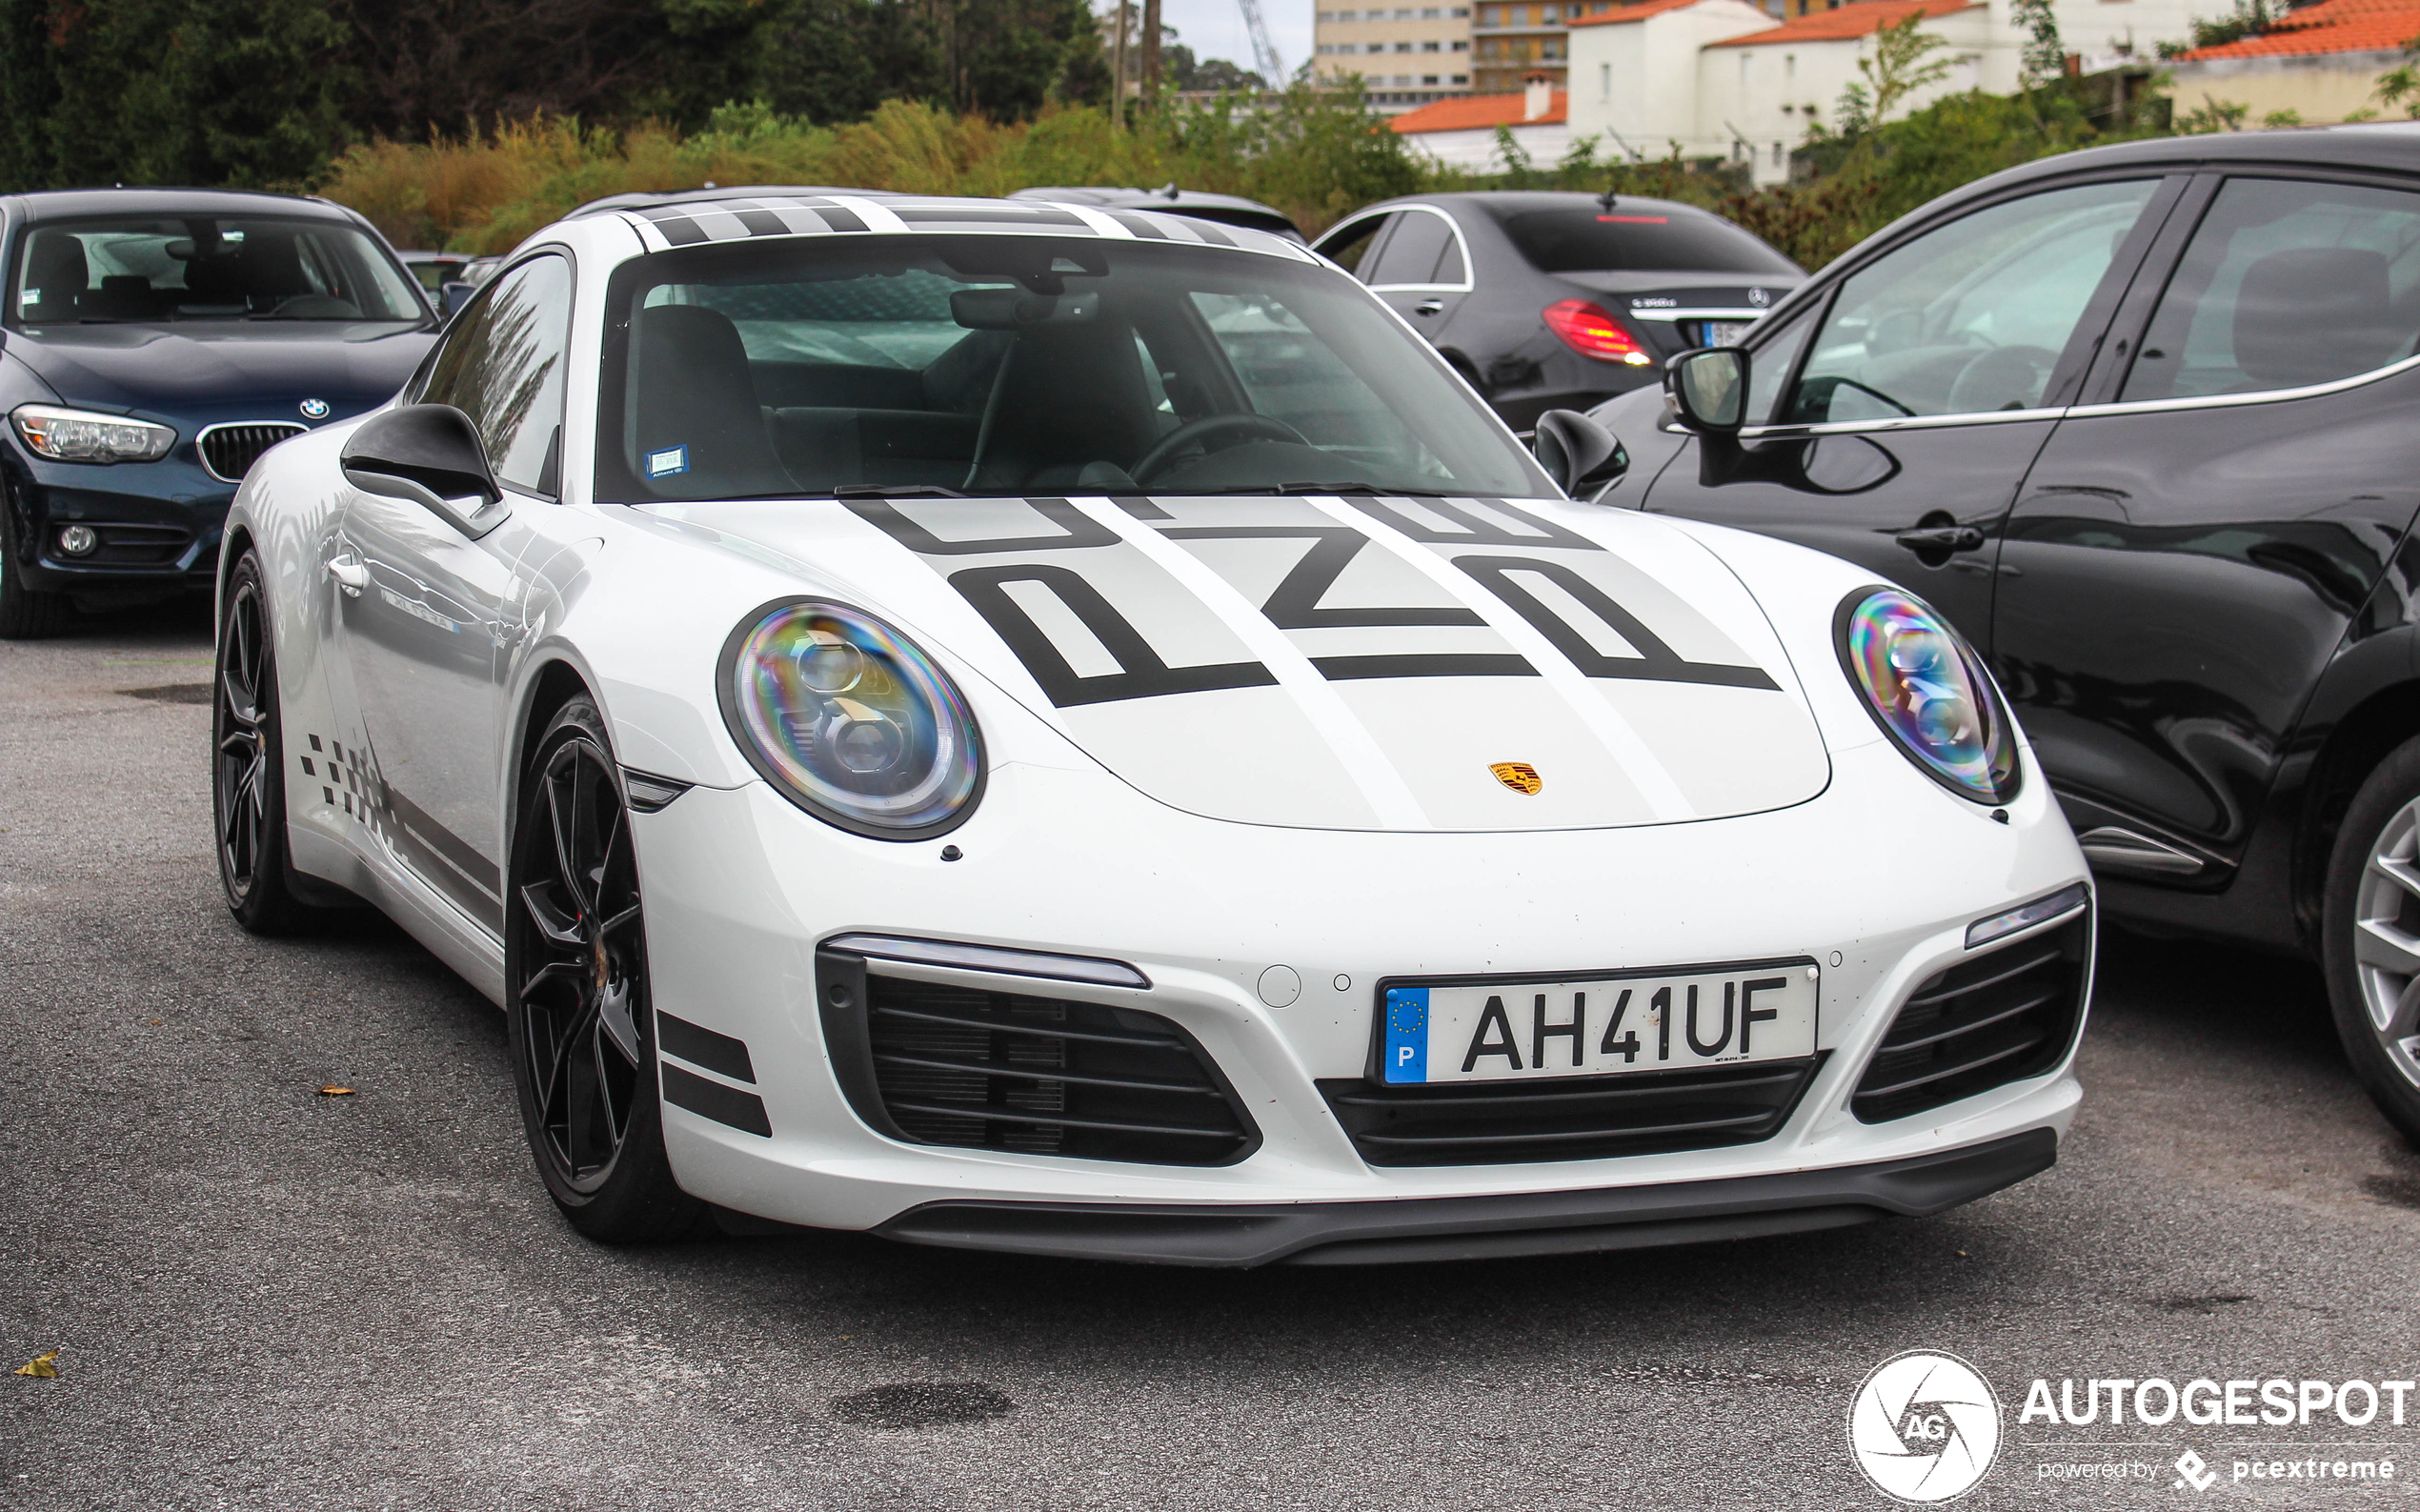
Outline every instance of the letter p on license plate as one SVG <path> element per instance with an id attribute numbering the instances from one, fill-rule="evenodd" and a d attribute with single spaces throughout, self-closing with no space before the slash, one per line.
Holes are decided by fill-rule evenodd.
<path id="1" fill-rule="evenodd" d="M 1808 1057 L 1815 1051 L 1820 981 L 1813 962 L 1801 960 L 1662 974 L 1546 981 L 1399 983 L 1384 988 L 1380 1050 L 1381 1079 L 1389 1084 L 1606 1076 Z"/>

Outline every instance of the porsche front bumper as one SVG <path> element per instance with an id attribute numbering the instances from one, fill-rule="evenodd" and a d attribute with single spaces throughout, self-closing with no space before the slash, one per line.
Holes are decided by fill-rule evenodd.
<path id="1" fill-rule="evenodd" d="M 762 785 L 692 790 L 659 812 L 635 816 L 655 1008 L 745 1051 L 666 1062 L 665 1141 L 682 1186 L 719 1205 L 775 1220 L 956 1246 L 1200 1264 L 1308 1263 L 1609 1248 L 1779 1232 L 1939 1211 L 2046 1169 L 2077 1104 L 2069 1038 L 2051 1068 L 1907 1117 L 1868 1124 L 1850 1106 L 1859 1079 L 1903 1002 L 1926 979 L 1965 959 L 1970 923 L 2085 879 L 2082 860 L 2038 782 L 2010 806 L 2007 824 L 1937 793 L 1906 802 L 1905 758 L 1881 743 L 1836 754 L 1832 787 L 1811 803 L 1742 818 L 1622 830 L 1510 835 L 1397 835 L 1285 830 L 1200 819 L 1150 800 L 1097 772 L 1015 764 L 998 769 L 981 810 L 943 846 L 870 841 L 817 824 Z M 1385 977 L 1576 970 L 1785 958 L 1819 965 L 1818 1058 L 1775 1130 L 1751 1143 L 1587 1159 L 1380 1167 L 1365 1160 L 1319 1085 L 1367 1071 L 1378 984 Z M 1256 1137 L 1229 1164 L 1179 1165 L 919 1143 L 880 1132 L 850 1099 L 847 1047 L 829 1042 L 820 946 L 848 934 L 917 937 L 1131 963 L 1148 987 L 1052 980 L 932 962 L 878 968 L 929 988 L 1011 993 L 1146 1011 L 1181 1029 L 1215 1065 Z M 1281 965 L 1303 987 L 1284 1007 L 1263 1000 L 1262 975 Z"/>

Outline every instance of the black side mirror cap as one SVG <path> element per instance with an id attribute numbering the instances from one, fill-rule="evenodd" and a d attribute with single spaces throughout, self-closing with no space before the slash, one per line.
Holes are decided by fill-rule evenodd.
<path id="1" fill-rule="evenodd" d="M 509 514 L 474 425 L 465 413 L 450 405 L 419 403 L 383 412 L 362 422 L 346 442 L 339 458 L 347 481 L 363 492 L 420 504 L 474 540 L 491 531 Z"/>
<path id="2" fill-rule="evenodd" d="M 1590 498 L 1627 473 L 1629 458 L 1620 440 L 1603 424 L 1584 413 L 1569 410 L 1552 410 L 1541 415 L 1535 425 L 1531 447 L 1542 467 L 1565 494 L 1574 498 Z"/>
<path id="3" fill-rule="evenodd" d="M 1667 406 L 1682 428 L 1705 435 L 1724 436 L 1735 434 L 1744 425 L 1749 374 L 1749 353 L 1741 348 L 1703 348 L 1678 354 L 1667 361 L 1664 379 Z"/>

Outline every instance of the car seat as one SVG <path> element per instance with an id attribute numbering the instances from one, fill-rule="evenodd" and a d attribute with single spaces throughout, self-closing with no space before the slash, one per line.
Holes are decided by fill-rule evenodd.
<path id="1" fill-rule="evenodd" d="M 745 348 L 734 323 L 719 312 L 696 306 L 670 305 L 641 309 L 635 323 L 632 366 L 635 380 L 631 395 L 634 454 L 625 459 L 635 474 L 657 496 L 692 499 L 783 493 L 795 486 L 776 455 L 757 397 Z"/>
<path id="2" fill-rule="evenodd" d="M 1086 465 L 1099 460 L 1121 466 L 1138 458 L 1159 436 L 1132 330 L 1103 312 L 1100 318 L 1079 324 L 1035 326 L 1019 333 L 997 381 L 998 389 L 982 428 L 982 454 L 969 478 L 968 492 L 1003 489 L 1073 487 Z"/>
<path id="3" fill-rule="evenodd" d="M 2250 265 L 2243 275 L 2236 296 L 2232 335 L 2234 359 L 2253 389 L 2293 388 L 2352 375 L 2385 364 L 2410 340 L 2410 330 L 2393 323 L 2386 258 L 2378 252 L 2346 248 L 2301 248 L 2273 253 Z"/>
<path id="4" fill-rule="evenodd" d="M 18 318 L 29 323 L 70 321 L 79 318 L 82 294 L 86 292 L 91 272 L 82 240 L 62 231 L 38 232 L 25 271 Z"/>

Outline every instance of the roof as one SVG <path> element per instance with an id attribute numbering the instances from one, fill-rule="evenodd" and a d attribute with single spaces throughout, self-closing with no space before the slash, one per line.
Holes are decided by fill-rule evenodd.
<path id="1" fill-rule="evenodd" d="M 1405 135 L 1437 131 L 1487 130 L 1500 126 L 1511 127 L 1563 124 L 1567 121 L 1568 91 L 1557 90 L 1552 94 L 1548 111 L 1535 117 L 1525 116 L 1525 92 L 1443 99 L 1391 117 L 1392 131 Z"/>
<path id="2" fill-rule="evenodd" d="M 1013 200 L 1033 200 L 1107 208 L 1153 210 L 1245 226 L 1281 234 L 1297 236 L 1301 233 L 1290 218 L 1270 206 L 1244 197 L 1196 191 L 1111 187 L 1041 187 L 1019 189 L 1007 196 Z"/>
<path id="3" fill-rule="evenodd" d="M 619 215 L 653 252 L 714 242 L 838 233 L 1024 234 L 1185 243 L 1309 257 L 1299 243 L 1272 232 L 1158 211 L 1068 206 L 1044 201 L 922 196 L 894 192 L 790 189 L 730 191 L 716 189 L 672 194 L 615 196 L 581 207 L 575 216 Z"/>
<path id="4" fill-rule="evenodd" d="M 2259 35 L 2185 52 L 2178 61 L 2201 61 L 2236 58 L 2391 50 L 2420 37 L 2420 0 L 2321 0 L 2316 4 L 2287 12 Z"/>
<path id="5" fill-rule="evenodd" d="M 1735 47 L 1860 39 L 1912 15 L 1940 16 L 1974 8 L 1969 0 L 1853 0 L 1838 9 L 1811 13 L 1770 29 L 1711 43 L 1710 47 Z"/>
<path id="6" fill-rule="evenodd" d="M 1586 16 L 1571 18 L 1567 24 L 1571 27 L 1596 26 L 1643 21 L 1652 16 L 1696 4 L 1701 0 L 1633 0 L 1630 4 L 1621 5 L 1609 10 Z"/>
<path id="7" fill-rule="evenodd" d="M 30 219 L 76 218 L 94 215 L 185 213 L 220 216 L 279 214 L 353 221 L 353 212 L 324 198 L 235 190 L 162 187 L 103 187 L 21 192 L 15 196 Z"/>

